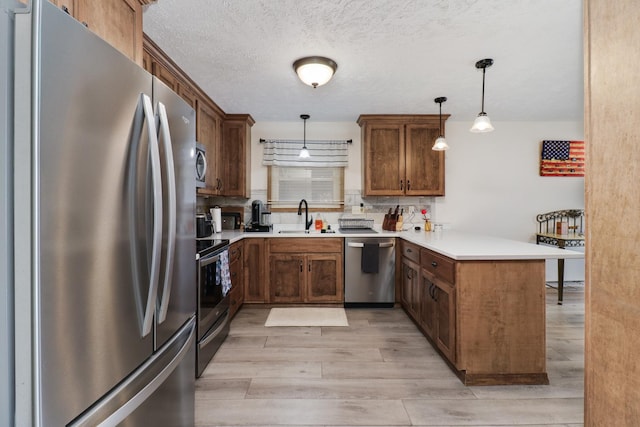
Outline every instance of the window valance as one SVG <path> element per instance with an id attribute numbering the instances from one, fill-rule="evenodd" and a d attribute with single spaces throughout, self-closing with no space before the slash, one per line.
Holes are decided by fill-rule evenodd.
<path id="1" fill-rule="evenodd" d="M 307 140 L 306 145 L 310 154 L 310 158 L 300 158 L 299 154 L 303 144 L 303 140 L 287 140 L 261 139 L 260 142 L 264 144 L 263 165 L 270 166 L 303 167 L 346 167 L 348 164 L 348 155 L 347 146 L 352 140 Z"/>

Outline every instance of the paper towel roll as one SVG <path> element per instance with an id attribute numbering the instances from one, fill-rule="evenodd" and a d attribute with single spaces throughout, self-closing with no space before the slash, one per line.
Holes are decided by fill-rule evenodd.
<path id="1" fill-rule="evenodd" d="M 210 209 L 212 220 L 213 229 L 214 233 L 220 233 L 222 230 L 221 212 L 221 208 L 219 207 L 215 207 Z"/>

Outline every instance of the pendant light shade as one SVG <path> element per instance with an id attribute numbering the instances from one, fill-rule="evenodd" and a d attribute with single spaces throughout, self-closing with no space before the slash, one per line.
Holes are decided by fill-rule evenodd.
<path id="1" fill-rule="evenodd" d="M 306 146 L 306 120 L 310 118 L 311 117 L 307 114 L 304 114 L 300 115 L 300 118 L 304 120 L 304 127 L 303 142 L 303 146 L 299 154 L 300 159 L 301 158 L 309 158 L 310 154 Z"/>
<path id="2" fill-rule="evenodd" d="M 337 63 L 329 58 L 317 56 L 311 56 L 298 59 L 293 64 L 293 68 L 302 82 L 315 88 L 325 84 L 330 80 L 337 69 Z"/>
<path id="3" fill-rule="evenodd" d="M 434 144 L 431 150 L 437 151 L 441 151 L 448 150 L 449 147 L 446 141 L 442 127 L 442 103 L 447 101 L 447 97 L 439 97 L 434 99 L 434 102 L 438 103 L 440 108 L 439 117 L 439 135 L 436 139 Z"/>
<path id="4" fill-rule="evenodd" d="M 472 126 L 470 130 L 471 132 L 478 133 L 490 132 L 494 130 L 494 128 L 491 124 L 489 117 L 484 110 L 484 102 L 485 82 L 485 78 L 486 68 L 490 67 L 493 63 L 493 59 L 487 58 L 476 62 L 475 67 L 478 69 L 482 69 L 483 73 L 482 96 L 481 112 L 479 113 Z"/>

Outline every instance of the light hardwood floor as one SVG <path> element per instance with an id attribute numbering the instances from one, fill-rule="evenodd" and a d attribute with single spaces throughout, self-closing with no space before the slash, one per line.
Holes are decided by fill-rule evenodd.
<path id="1" fill-rule="evenodd" d="M 204 427 L 235 425 L 250 426 L 428 426 L 581 426 L 583 421 L 584 291 L 565 288 L 564 306 L 557 306 L 557 291 L 547 288 L 547 367 L 551 384 L 546 386 L 508 386 L 464 387 L 401 309 L 347 309 L 349 327 L 264 328 L 269 309 L 253 308 L 241 309 L 232 322 L 230 335 L 196 384 L 196 425 Z"/>

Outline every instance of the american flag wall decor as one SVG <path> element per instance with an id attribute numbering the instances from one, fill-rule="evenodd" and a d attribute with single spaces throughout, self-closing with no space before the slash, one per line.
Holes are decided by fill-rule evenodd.
<path id="1" fill-rule="evenodd" d="M 541 149 L 540 176 L 569 176 L 584 177 L 585 152 L 585 145 L 584 141 L 544 140 L 543 139 Z"/>

